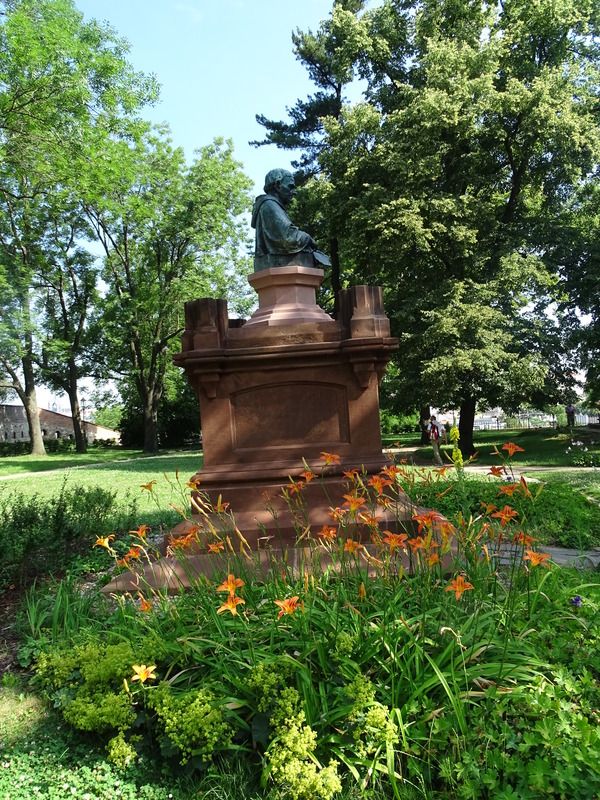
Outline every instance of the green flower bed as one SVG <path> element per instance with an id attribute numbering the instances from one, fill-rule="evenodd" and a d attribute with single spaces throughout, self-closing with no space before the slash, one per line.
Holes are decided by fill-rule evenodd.
<path id="1" fill-rule="evenodd" d="M 540 543 L 578 549 L 587 549 L 600 546 L 600 506 L 566 483 L 553 482 L 542 485 L 532 481 L 528 485 L 534 500 L 524 504 L 521 493 L 509 497 L 501 491 L 502 483 L 496 478 L 454 478 L 448 479 L 444 478 L 425 480 L 412 478 L 402 481 L 403 488 L 416 505 L 437 508 L 441 513 L 451 517 L 460 513 L 467 517 L 471 515 L 481 515 L 487 505 L 494 504 L 499 507 L 509 502 L 520 510 L 521 520 L 527 525 L 528 531 Z"/>
<path id="2" fill-rule="evenodd" d="M 531 545 L 527 520 L 542 498 L 523 484 L 486 512 L 449 518 L 435 512 L 420 512 L 405 532 L 379 529 L 377 511 L 395 502 L 398 483 L 410 480 L 411 471 L 396 467 L 372 478 L 351 472 L 344 501 L 332 510 L 332 525 L 306 535 L 302 491 L 306 481 L 319 478 L 309 473 L 288 487 L 287 496 L 303 535 L 304 563 L 295 571 L 275 556 L 267 573 L 251 558 L 232 553 L 225 534 L 206 523 L 182 538 L 178 552 L 193 546 L 227 559 L 214 576 L 195 580 L 188 592 L 171 597 L 140 584 L 140 593 L 112 600 L 93 593 L 83 601 L 75 586 L 62 584 L 58 597 L 30 595 L 28 608 L 30 628 L 21 657 L 34 663 L 36 685 L 73 729 L 104 740 L 110 761 L 125 773 L 149 757 L 194 777 L 244 769 L 263 785 L 263 795 L 292 800 L 330 800 L 353 793 L 360 797 L 513 799 L 545 798 L 596 798 L 600 793 L 598 706 L 600 585 L 590 576 L 556 568 Z M 133 545 L 104 537 L 96 543 L 121 565 L 131 567 L 153 556 L 142 525 Z M 500 567 L 495 555 L 499 542 L 513 541 L 519 556 L 510 567 Z M 52 605 L 52 626 L 37 624 L 34 612 Z M 331 566 L 320 568 L 325 553 Z"/>

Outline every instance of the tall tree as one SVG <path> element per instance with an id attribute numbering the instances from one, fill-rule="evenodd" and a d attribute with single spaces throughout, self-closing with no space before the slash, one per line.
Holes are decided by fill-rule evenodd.
<path id="1" fill-rule="evenodd" d="M 547 364 L 552 322 L 546 313 L 558 299 L 555 244 L 563 211 L 594 172 L 600 151 L 597 114 L 598 58 L 598 14 L 595 2 L 506 0 L 503 4 L 444 0 L 387 0 L 359 16 L 334 10 L 331 33 L 348 47 L 355 43 L 354 63 L 367 84 L 365 101 L 324 122 L 328 137 L 318 157 L 328 189 L 321 194 L 340 241 L 341 259 L 349 276 L 383 284 L 394 330 L 401 340 L 401 369 L 408 408 L 416 402 L 460 406 L 463 450 L 473 450 L 472 431 L 476 402 L 515 405 L 548 387 L 551 378 L 568 378 L 558 364 Z"/>
<path id="2" fill-rule="evenodd" d="M 1 269 L 11 290 L 0 297 L 0 364 L 25 405 L 33 452 L 44 452 L 36 400 L 36 327 L 32 310 L 34 299 L 33 277 L 40 264 L 40 242 L 44 231 L 30 220 L 38 215 L 32 211 L 39 200 L 58 187 L 78 182 L 85 173 L 89 160 L 89 149 L 84 144 L 94 129 L 100 127 L 115 137 L 130 133 L 137 123 L 137 110 L 156 95 L 155 83 L 132 70 L 126 59 L 126 45 L 111 29 L 94 21 L 86 23 L 70 0 L 6 0 L 2 3 L 3 17 L 0 27 L 0 198 L 4 213 Z M 104 154 L 97 151 L 95 158 L 103 158 Z"/>
<path id="3" fill-rule="evenodd" d="M 89 190 L 85 209 L 106 253 L 103 278 L 108 288 L 104 302 L 103 326 L 110 345 L 111 362 L 114 368 L 134 383 L 142 410 L 144 425 L 144 451 L 153 452 L 158 448 L 157 417 L 169 357 L 169 344 L 182 330 L 183 301 L 204 292 L 223 294 L 231 278 L 230 269 L 247 269 L 247 260 L 239 255 L 244 235 L 239 215 L 249 208 L 249 182 L 234 159 L 230 143 L 217 142 L 200 150 L 195 161 L 187 167 L 181 149 L 173 149 L 163 135 L 152 133 L 134 147 L 107 141 L 106 146 L 121 153 L 111 161 L 119 167 L 113 172 L 100 171 Z"/>
<path id="4" fill-rule="evenodd" d="M 23 404 L 28 424 L 32 454 L 41 455 L 45 453 L 37 403 L 36 386 L 38 375 L 36 360 L 36 327 L 32 304 L 32 280 L 41 263 L 39 219 L 35 213 L 37 201 L 23 196 L 28 190 L 26 184 L 15 185 L 15 194 L 0 193 L 0 201 L 4 200 L 0 207 L 0 282 L 5 285 L 0 301 L 2 313 L 0 317 L 0 363 L 4 372 L 10 379 L 9 384 Z"/>
<path id="5" fill-rule="evenodd" d="M 42 380 L 53 388 L 66 393 L 69 399 L 76 451 L 81 453 L 86 452 L 87 445 L 79 396 L 79 380 L 94 373 L 95 365 L 91 363 L 96 339 L 99 335 L 96 308 L 99 295 L 97 287 L 98 269 L 95 257 L 80 244 L 82 240 L 89 237 L 91 233 L 83 218 L 81 210 L 53 196 L 46 202 L 45 230 L 42 242 L 43 263 L 33 280 L 33 287 L 37 295 L 37 309 L 40 315 L 40 345 L 41 357 L 38 361 Z"/>

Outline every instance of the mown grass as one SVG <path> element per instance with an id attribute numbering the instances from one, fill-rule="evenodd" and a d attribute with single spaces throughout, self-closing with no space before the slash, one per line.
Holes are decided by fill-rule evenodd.
<path id="1" fill-rule="evenodd" d="M 550 484 L 563 484 L 568 486 L 572 489 L 580 492 L 585 496 L 600 504 L 600 469 L 592 470 L 562 471 L 535 472 L 535 478 Z"/>
<path id="2" fill-rule="evenodd" d="M 91 468 L 57 469 L 55 473 L 42 476 L 0 481 L 0 495 L 8 495 L 12 493 L 36 494 L 43 498 L 51 497 L 60 491 L 65 482 L 68 487 L 77 486 L 108 488 L 116 492 L 119 499 L 127 496 L 140 497 L 140 509 L 146 509 L 150 512 L 156 507 L 154 502 L 141 486 L 166 474 L 173 478 L 177 472 L 184 484 L 202 465 L 202 453 L 187 451 L 173 454 L 104 463 Z M 155 488 L 156 499 L 166 507 L 172 500 L 172 490 L 167 481 L 158 479 Z"/>
<path id="3" fill-rule="evenodd" d="M 119 448 L 102 449 L 98 448 L 90 448 L 86 454 L 68 453 L 53 453 L 42 456 L 27 455 L 0 457 L 0 477 L 31 472 L 37 472 L 66 469 L 74 467 L 140 458 L 145 456 L 142 450 L 131 450 Z"/>
<path id="4" fill-rule="evenodd" d="M 572 438 L 570 433 L 565 430 L 545 429 L 547 430 L 508 430 L 475 432 L 474 443 L 477 453 L 472 463 L 483 465 L 492 465 L 497 463 L 497 457 L 494 453 L 494 448 L 499 448 L 508 441 L 518 444 L 525 452 L 519 453 L 518 466 L 572 466 L 574 457 L 573 451 L 568 451 Z M 585 442 L 590 454 L 600 455 L 600 431 L 582 428 L 576 430 L 573 438 Z M 433 455 L 431 446 L 418 447 L 414 454 L 414 461 L 420 463 L 433 463 Z M 441 449 L 450 459 L 451 445 L 443 445 Z"/>

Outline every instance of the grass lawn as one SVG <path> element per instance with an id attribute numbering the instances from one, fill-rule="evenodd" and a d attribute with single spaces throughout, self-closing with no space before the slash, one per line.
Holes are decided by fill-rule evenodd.
<path id="1" fill-rule="evenodd" d="M 144 456 L 143 451 L 114 448 L 101 449 L 97 448 L 91 448 L 86 454 L 68 453 L 57 453 L 40 456 L 25 455 L 21 456 L 10 456 L 0 458 L 0 477 L 15 474 L 62 469 L 78 466 L 104 463 L 117 460 L 140 458 Z"/>
<path id="2" fill-rule="evenodd" d="M 38 478 L 31 476 L 21 479 L 16 478 L 0 482 L 0 496 L 12 493 L 35 494 L 45 498 L 57 494 L 65 482 L 67 487 L 82 486 L 98 486 L 116 491 L 118 497 L 123 498 L 128 495 L 143 498 L 139 508 L 155 509 L 156 505 L 148 494 L 141 489 L 141 485 L 156 479 L 155 494 L 163 508 L 167 508 L 169 504 L 178 500 L 177 495 L 164 477 L 165 473 L 174 482 L 177 470 L 183 485 L 202 465 L 202 455 L 198 452 L 184 452 L 140 459 L 139 455 L 132 460 L 119 460 L 101 464 L 88 468 L 83 467 L 75 469 L 57 467 L 55 474 L 46 474 Z M 69 466 L 73 466 L 73 458 Z"/>
<path id="3" fill-rule="evenodd" d="M 596 470 L 536 472 L 534 478 L 549 483 L 563 483 L 579 491 L 586 496 L 600 503 L 600 469 Z"/>
<path id="4" fill-rule="evenodd" d="M 567 452 L 572 437 L 566 430 L 545 429 L 526 430 L 475 431 L 474 442 L 477 453 L 475 464 L 488 465 L 498 464 L 500 459 L 492 453 L 494 447 L 500 448 L 507 440 L 517 444 L 526 451 L 515 455 L 514 462 L 517 466 L 573 466 L 573 450 Z M 574 438 L 579 441 L 583 441 L 588 448 L 588 453 L 600 457 L 600 430 L 585 428 L 575 429 Z M 418 447 L 414 455 L 416 461 L 430 463 L 434 460 L 430 446 Z M 451 452 L 451 446 L 442 446 L 442 451 Z"/>

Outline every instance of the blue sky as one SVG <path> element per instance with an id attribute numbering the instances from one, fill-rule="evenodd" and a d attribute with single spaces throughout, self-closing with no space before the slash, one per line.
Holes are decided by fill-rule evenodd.
<path id="1" fill-rule="evenodd" d="M 289 167 L 291 155 L 274 147 L 251 148 L 247 141 L 263 138 L 264 130 L 255 122 L 255 114 L 260 113 L 275 119 L 285 119 L 285 108 L 314 90 L 305 70 L 292 54 L 291 33 L 295 28 L 315 30 L 331 11 L 332 0 L 133 0 L 74 0 L 85 17 L 108 21 L 131 45 L 129 59 L 136 69 L 155 74 L 161 86 L 161 99 L 155 107 L 146 110 L 145 116 L 155 122 L 167 122 L 171 128 L 174 143 L 183 147 L 189 159 L 194 150 L 219 136 L 233 139 L 238 160 L 243 162 L 246 174 L 255 182 L 257 193 L 262 191 L 264 173 L 276 166 Z"/>

